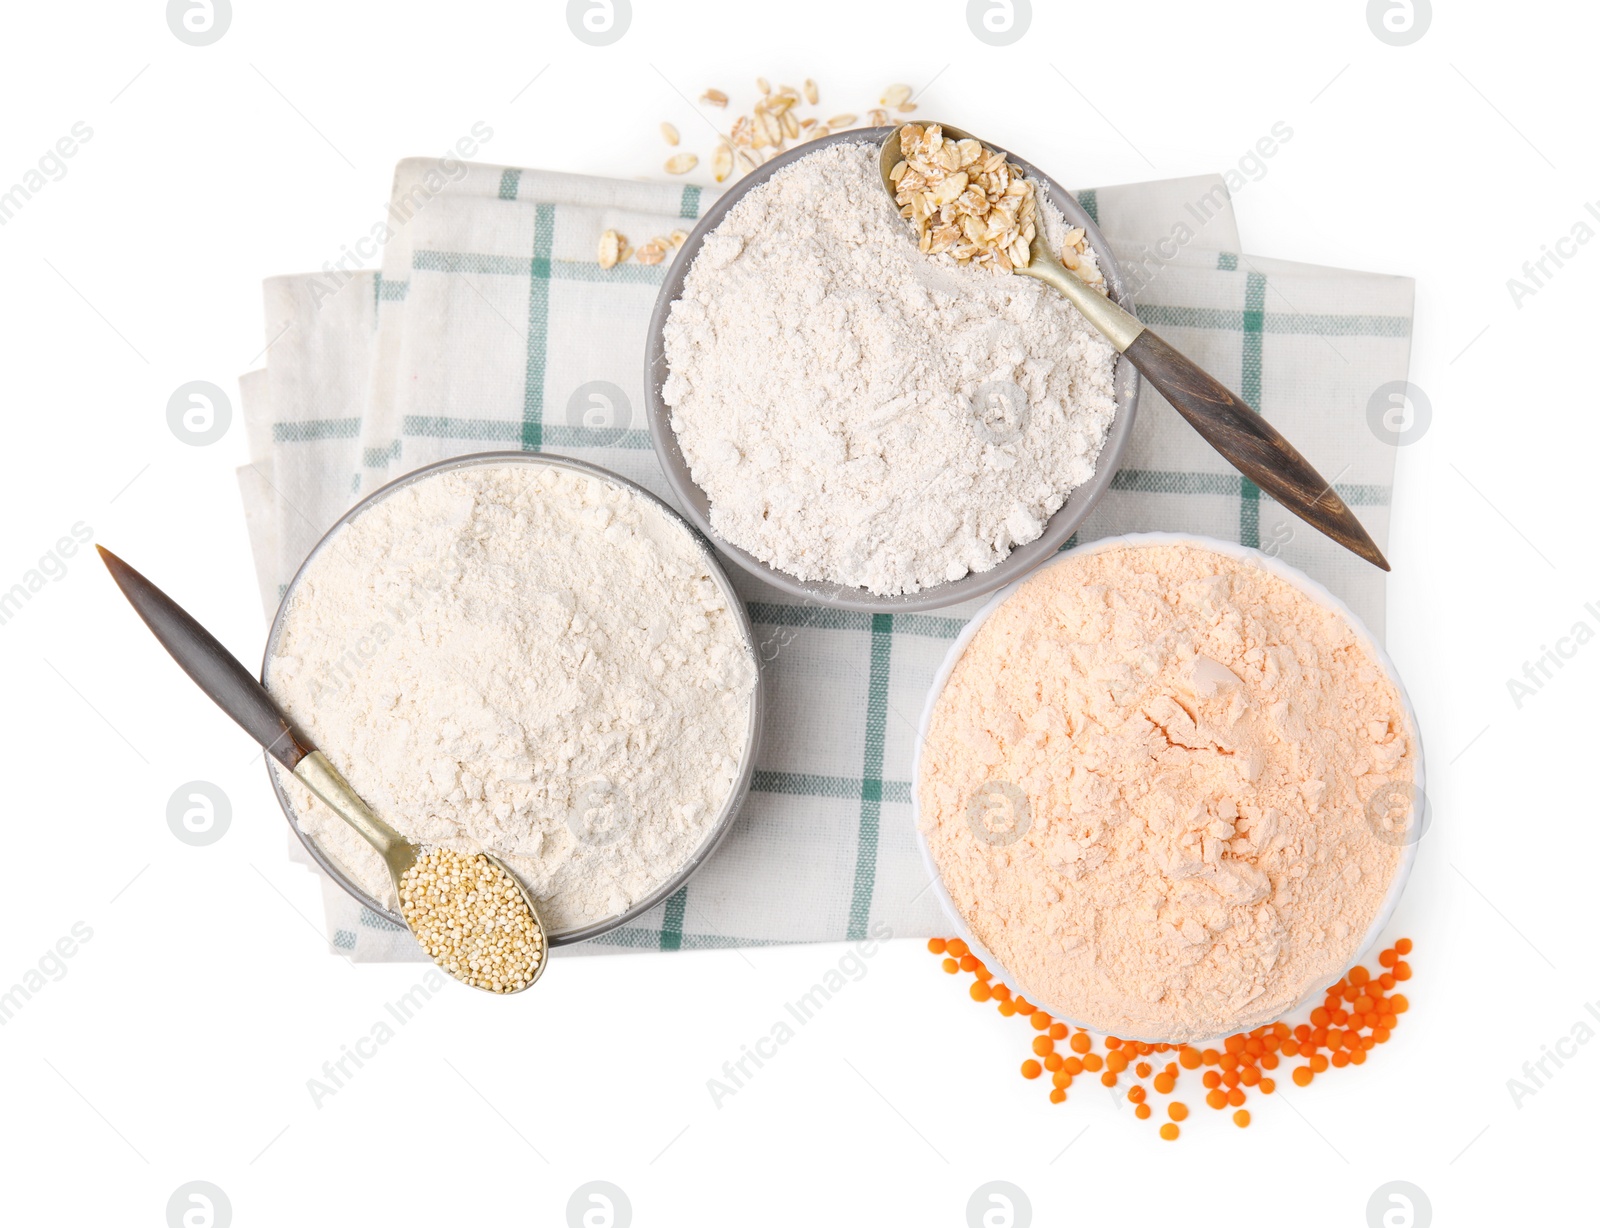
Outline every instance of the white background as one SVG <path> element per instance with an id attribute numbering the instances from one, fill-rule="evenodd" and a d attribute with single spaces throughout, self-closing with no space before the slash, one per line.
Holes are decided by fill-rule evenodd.
<path id="1" fill-rule="evenodd" d="M 82 921 L 94 936 L 0 1031 L 6 1222 L 161 1225 L 170 1193 L 195 1178 L 223 1188 L 238 1224 L 493 1221 L 558 1226 L 579 1183 L 604 1178 L 628 1192 L 637 1224 L 960 1223 L 979 1183 L 1004 1178 L 1028 1192 L 1037 1222 L 1364 1225 L 1369 1194 L 1391 1178 L 1416 1183 L 1448 1225 L 1589 1221 L 1600 1044 L 1590 1044 L 1517 1109 L 1506 1083 L 1600 999 L 1594 944 L 1594 701 L 1600 646 L 1588 646 L 1519 711 L 1506 681 L 1600 601 L 1590 491 L 1599 436 L 1589 369 L 1600 244 L 1581 251 L 1519 309 L 1505 285 L 1600 197 L 1593 132 L 1593 7 L 1442 3 L 1423 39 L 1398 49 L 1373 36 L 1360 1 L 1042 5 L 1017 45 L 992 49 L 969 34 L 962 2 L 635 3 L 627 37 L 605 49 L 579 44 L 557 3 L 239 1 L 226 37 L 197 49 L 170 34 L 159 2 L 7 6 L 0 189 L 17 180 L 80 119 L 94 137 L 0 232 L 5 403 L 0 588 L 10 587 L 79 520 L 176 594 L 246 661 L 259 660 L 264 628 L 232 469 L 248 457 L 240 423 L 213 447 L 186 447 L 166 428 L 166 398 L 191 379 L 225 386 L 261 360 L 260 278 L 319 267 L 381 218 L 395 161 L 442 151 L 481 119 L 495 129 L 484 160 L 627 176 L 661 174 L 660 119 L 673 119 L 704 157 L 711 147 L 686 95 L 717 84 L 748 104 L 752 77 L 820 80 L 830 110 L 863 110 L 891 80 L 927 86 L 922 102 L 1081 186 L 1226 170 L 1282 119 L 1297 135 L 1236 201 L 1247 252 L 1415 276 L 1418 288 L 1413 377 L 1435 408 L 1430 431 L 1398 457 L 1388 641 L 1424 724 L 1434 820 L 1393 933 L 1415 938 L 1412 1013 L 1365 1067 L 1254 1102 L 1247 1133 L 1202 1109 L 1174 1145 L 1090 1085 L 1058 1108 L 1015 1074 L 1031 1033 L 968 1000 L 917 942 L 894 942 L 739 1094 L 714 1108 L 706 1082 L 843 955 L 842 947 L 634 956 L 560 962 L 537 992 L 507 1003 L 460 991 L 437 996 L 334 1097 L 315 1108 L 306 1083 L 420 977 L 420 966 L 356 968 L 326 952 L 314 879 L 285 860 L 283 823 L 252 745 L 177 673 L 87 553 L 0 629 L 8 789 L 0 989 Z M 167 798 L 196 777 L 217 782 L 234 802 L 232 828 L 215 846 L 190 848 L 167 830 Z"/>

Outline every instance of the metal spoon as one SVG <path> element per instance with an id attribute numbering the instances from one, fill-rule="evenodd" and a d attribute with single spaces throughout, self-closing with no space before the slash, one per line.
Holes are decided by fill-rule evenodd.
<path id="1" fill-rule="evenodd" d="M 1216 450 L 1256 485 L 1310 525 L 1359 556 L 1388 572 L 1389 565 L 1366 531 L 1335 490 L 1283 436 L 1238 396 L 1147 328 L 1134 316 L 1069 272 L 1051 250 L 1042 225 L 1037 228 L 1028 265 L 1014 267 L 1014 272 L 1041 280 L 1063 294 Z M 880 175 L 892 202 L 897 194 L 891 173 L 902 158 L 900 128 L 896 127 L 880 146 Z M 945 136 L 958 140 L 973 139 L 970 133 L 947 125 L 938 125 Z M 980 139 L 985 151 L 1006 152 Z"/>
<path id="2" fill-rule="evenodd" d="M 398 895 L 402 876 L 418 859 L 420 849 L 369 809 L 325 755 L 298 734 L 262 684 L 199 623 L 146 578 L 104 547 L 95 547 L 119 587 L 158 640 L 199 687 L 266 750 L 374 847 L 383 859 Z M 550 954 L 547 933 L 533 898 L 501 860 L 486 852 L 482 853 L 515 883 L 537 929 L 541 955 L 525 990 L 542 976 Z"/>

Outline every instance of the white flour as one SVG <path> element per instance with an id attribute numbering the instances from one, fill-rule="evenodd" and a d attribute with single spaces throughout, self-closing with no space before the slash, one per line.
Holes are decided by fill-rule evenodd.
<path id="1" fill-rule="evenodd" d="M 267 684 L 299 728 L 328 756 L 378 814 L 413 840 L 468 852 L 482 847 L 502 856 L 540 901 L 546 924 L 556 933 L 616 915 L 667 880 L 700 847 L 729 794 L 744 744 L 756 669 L 740 628 L 691 533 L 633 491 L 537 463 L 509 464 L 437 474 L 397 491 L 346 526 L 310 566 L 288 610 Z M 393 906 L 387 874 L 377 853 L 297 782 L 289 783 L 302 826 L 370 895 Z"/>
<path id="2" fill-rule="evenodd" d="M 664 330 L 670 375 L 663 388 L 675 431 L 696 483 L 710 497 L 712 526 L 722 537 L 797 578 L 866 588 L 879 595 L 913 592 L 990 569 L 1016 545 L 1033 541 L 1073 489 L 1090 477 L 1114 414 L 1114 349 L 1058 293 L 1031 279 L 958 266 L 949 256 L 923 256 L 880 185 L 874 145 L 844 144 L 825 148 L 783 169 L 736 204 L 701 248 Z M 1058 211 L 1040 199 L 1046 235 L 1058 250 L 1067 228 Z"/>

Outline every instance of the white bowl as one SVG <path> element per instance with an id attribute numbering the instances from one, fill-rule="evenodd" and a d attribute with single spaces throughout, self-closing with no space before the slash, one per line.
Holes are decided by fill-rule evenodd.
<path id="1" fill-rule="evenodd" d="M 921 826 L 920 787 L 923 749 L 927 740 L 934 707 L 962 654 L 986 619 L 1025 583 L 1068 560 L 1118 548 L 1158 546 L 1192 546 L 1259 567 L 1288 582 L 1318 604 L 1343 616 L 1396 688 L 1415 743 L 1414 803 L 1405 829 L 1409 836 L 1380 910 L 1346 966 L 1351 968 L 1376 946 L 1395 911 L 1415 861 L 1417 845 L 1425 829 L 1424 760 L 1420 729 L 1413 706 L 1392 660 L 1349 606 L 1320 584 L 1293 567 L 1241 544 L 1192 534 L 1153 532 L 1106 537 L 1066 552 L 995 594 L 966 626 L 952 644 L 933 681 L 920 719 L 912 772 L 912 810 L 916 841 L 935 892 L 954 930 L 994 974 L 998 981 L 1017 987 L 1002 967 L 974 936 L 946 888 Z M 1306 991 L 1290 1014 L 1322 999 L 1328 981 L 1320 976 Z M 1055 1005 L 1039 1003 L 1040 1008 L 1059 1020 L 1079 1028 L 1089 1028 Z M 1170 1041 L 1168 1037 L 1127 1035 L 1126 1039 L 1156 1042 Z"/>

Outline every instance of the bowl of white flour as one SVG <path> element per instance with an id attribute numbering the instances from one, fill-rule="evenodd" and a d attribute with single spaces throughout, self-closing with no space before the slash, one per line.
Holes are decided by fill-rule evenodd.
<path id="1" fill-rule="evenodd" d="M 958 264 L 947 255 L 924 255 L 880 184 L 876 150 L 889 128 L 840 133 L 786 152 L 748 175 L 709 210 L 686 240 L 660 292 L 652 320 L 645 381 L 653 443 L 687 517 L 729 558 L 770 585 L 819 605 L 892 614 L 946 607 L 993 592 L 1048 559 L 1067 541 L 1112 482 L 1132 428 L 1140 377 L 1064 298 L 1036 280 Z M 1057 250 L 1070 228 L 1080 227 L 1111 299 L 1131 306 L 1114 256 L 1091 219 L 1064 188 L 1018 158 L 1009 159 L 1035 184 L 1043 232 Z"/>
<path id="2" fill-rule="evenodd" d="M 297 727 L 327 754 L 376 812 L 416 843 L 500 856 L 539 902 L 552 945 L 580 941 L 614 929 L 663 901 L 703 863 L 731 827 L 752 780 L 762 724 L 761 681 L 749 616 L 711 550 L 678 514 L 636 483 L 585 462 L 541 454 L 487 453 L 427 466 L 377 491 L 350 510 L 311 552 L 285 593 L 269 637 L 261 679 Z M 382 860 L 329 809 L 269 760 L 274 787 L 296 834 L 322 869 L 374 912 L 401 923 Z"/>

